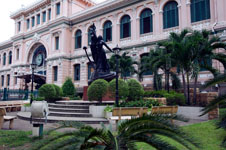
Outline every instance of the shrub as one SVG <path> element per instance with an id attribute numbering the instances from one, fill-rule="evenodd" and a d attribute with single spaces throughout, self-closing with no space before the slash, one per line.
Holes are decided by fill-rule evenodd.
<path id="1" fill-rule="evenodd" d="M 165 94 L 167 94 L 167 91 L 163 90 L 159 90 L 161 91 L 145 91 L 144 93 L 144 97 L 154 97 L 159 98 L 164 97 Z"/>
<path id="2" fill-rule="evenodd" d="M 55 99 L 58 100 L 62 98 L 63 94 L 62 88 L 61 88 L 58 86 L 54 84 L 52 84 L 54 87 L 56 91 L 56 94 Z"/>
<path id="3" fill-rule="evenodd" d="M 131 101 L 127 102 L 123 101 L 123 102 L 119 104 L 119 107 L 145 107 L 152 108 L 152 106 L 159 106 L 160 105 L 157 100 L 138 100 L 136 101 Z"/>
<path id="4" fill-rule="evenodd" d="M 108 105 L 107 106 L 104 110 L 104 112 L 112 112 L 113 111 L 113 107 Z"/>
<path id="5" fill-rule="evenodd" d="M 124 80 L 120 79 L 118 81 L 118 88 L 119 94 L 119 98 L 124 99 L 126 99 L 129 93 L 128 85 L 127 84 Z M 112 80 L 109 84 L 109 90 L 112 95 L 112 97 L 115 97 L 116 87 L 116 79 Z"/>
<path id="6" fill-rule="evenodd" d="M 100 101 L 100 103 L 102 102 L 102 98 L 107 92 L 108 86 L 108 82 L 103 79 L 100 79 L 96 80 L 93 82 L 92 83 L 88 88 L 88 99 L 91 100 L 95 100 Z"/>
<path id="7" fill-rule="evenodd" d="M 42 85 L 39 89 L 39 95 L 40 97 L 44 97 L 47 102 L 51 102 L 55 99 L 56 95 L 56 91 L 54 86 L 51 84 L 46 84 Z"/>
<path id="8" fill-rule="evenodd" d="M 46 99 L 43 97 L 38 97 L 33 99 L 36 101 L 42 101 Z"/>
<path id="9" fill-rule="evenodd" d="M 137 100 L 141 97 L 143 96 L 144 92 L 144 90 L 142 86 L 137 80 L 133 79 L 129 79 L 127 82 L 129 89 L 129 93 L 128 100 L 133 100 L 131 101 L 136 100 Z"/>
<path id="10" fill-rule="evenodd" d="M 64 83 L 62 87 L 63 95 L 64 96 L 72 97 L 75 96 L 76 92 L 76 90 L 74 86 L 74 83 L 73 83 L 71 78 L 68 77 Z"/>
<path id="11" fill-rule="evenodd" d="M 167 100 L 167 105 L 178 105 L 182 106 L 186 104 L 185 98 L 183 94 L 179 93 L 175 93 L 177 92 L 173 93 L 165 94 L 165 96 Z"/>

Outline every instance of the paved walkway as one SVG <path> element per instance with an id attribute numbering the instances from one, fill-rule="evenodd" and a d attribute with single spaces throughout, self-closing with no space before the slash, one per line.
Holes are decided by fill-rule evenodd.
<path id="1" fill-rule="evenodd" d="M 13 130 L 27 131 L 31 131 L 32 129 L 32 125 L 29 121 L 25 121 L 20 119 L 15 119 L 14 124 Z M 192 124 L 196 123 L 203 122 L 203 120 L 196 120 L 192 119 L 188 121 L 190 122 L 185 122 L 175 121 L 176 124 L 180 126 L 183 126 Z M 60 125 L 56 123 L 46 123 L 48 124 L 44 124 L 44 130 L 46 130 L 58 127 Z M 4 123 L 4 124 L 2 129 L 5 130 L 9 130 L 9 122 L 8 122 Z M 102 126 L 99 124 L 91 124 L 92 127 L 100 128 Z M 16 116 L 17 112 L 10 112 L 12 113 L 7 113 L 7 115 L 14 116 Z M 116 128 L 116 126 L 114 122 L 110 122 L 112 123 L 113 130 L 117 129 Z M 108 126 L 107 124 L 106 126 Z M 65 130 L 67 130 L 66 128 Z"/>

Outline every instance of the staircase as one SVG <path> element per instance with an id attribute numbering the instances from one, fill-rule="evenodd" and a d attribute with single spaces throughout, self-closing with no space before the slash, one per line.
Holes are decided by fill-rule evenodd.
<path id="1" fill-rule="evenodd" d="M 47 118 L 47 122 L 52 123 L 62 121 L 77 121 L 82 122 L 88 124 L 100 124 L 101 122 L 104 123 L 109 123 L 107 119 L 103 118 L 94 118 L 89 112 L 89 105 L 94 105 L 98 104 L 98 102 L 80 101 L 59 101 L 55 103 L 49 103 L 49 114 Z M 31 115 L 26 112 L 19 112 L 17 116 L 21 119 L 25 120 L 29 120 Z M 46 120 L 42 119 L 37 119 L 33 118 L 33 121 L 40 121 L 42 122 Z M 103 102 L 109 105 L 111 105 L 114 103 L 112 102 Z"/>

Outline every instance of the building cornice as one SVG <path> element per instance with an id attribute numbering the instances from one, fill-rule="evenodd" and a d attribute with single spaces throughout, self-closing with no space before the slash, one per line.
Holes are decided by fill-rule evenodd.
<path id="1" fill-rule="evenodd" d="M 5 50 L 3 49 L 11 48 L 13 45 L 13 41 L 12 40 L 8 40 L 6 41 L 5 41 L 1 43 L 0 44 L 0 50 Z"/>

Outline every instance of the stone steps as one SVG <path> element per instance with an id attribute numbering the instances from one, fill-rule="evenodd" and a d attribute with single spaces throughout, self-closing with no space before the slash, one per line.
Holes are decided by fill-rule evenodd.
<path id="1" fill-rule="evenodd" d="M 92 115 L 88 113 L 77 113 L 63 112 L 54 112 L 50 111 L 48 116 L 54 116 L 58 117 L 56 116 L 65 117 L 92 117 Z"/>
<path id="2" fill-rule="evenodd" d="M 49 111 L 54 112 L 63 112 L 78 113 L 89 113 L 89 109 L 78 109 L 64 108 L 59 108 L 49 107 Z"/>
<path id="3" fill-rule="evenodd" d="M 106 124 L 110 122 L 107 119 L 103 118 L 92 118 L 94 117 L 89 118 L 85 117 L 86 118 L 76 117 L 64 117 L 56 116 L 58 117 L 54 116 L 48 116 L 47 118 L 47 122 L 50 123 L 55 123 L 63 121 L 73 121 L 82 122 L 86 124 L 98 124 L 102 123 Z M 18 118 L 23 120 L 30 121 L 30 119 L 31 113 L 29 112 L 19 112 L 17 115 Z M 32 121 L 35 122 L 45 122 L 45 119 L 43 118 L 33 118 Z"/>
<path id="4" fill-rule="evenodd" d="M 89 106 L 87 105 L 72 105 L 66 104 L 68 105 L 62 104 L 48 104 L 49 107 L 53 108 L 57 108 L 68 109 L 66 108 L 70 109 L 68 108 L 75 109 L 89 109 Z"/>

